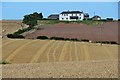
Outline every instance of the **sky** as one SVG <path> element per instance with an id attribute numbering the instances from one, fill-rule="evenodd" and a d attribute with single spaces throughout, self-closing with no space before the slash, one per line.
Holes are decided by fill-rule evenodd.
<path id="1" fill-rule="evenodd" d="M 103 18 L 111 17 L 115 19 L 118 19 L 118 3 L 116 2 L 2 2 L 2 18 L 0 16 L 0 19 L 8 19 L 11 20 L 9 19 L 16 20 L 23 19 L 23 16 L 27 14 L 30 14 L 34 12 L 38 12 L 38 13 L 42 12 L 42 13 L 45 18 L 49 16 L 51 14 L 58 14 L 62 12 L 63 11 L 84 11 L 82 12 L 87 13 L 91 16 L 90 17 L 94 16 L 94 12 L 96 16 L 97 15 L 98 15 L 102 17 Z"/>

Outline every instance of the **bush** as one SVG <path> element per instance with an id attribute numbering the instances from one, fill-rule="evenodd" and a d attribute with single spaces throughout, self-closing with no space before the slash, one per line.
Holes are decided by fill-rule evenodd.
<path id="1" fill-rule="evenodd" d="M 52 37 L 49 39 L 54 40 L 59 40 L 72 41 L 80 41 L 76 38 L 70 38 L 72 39 L 68 38 L 56 37 Z"/>
<path id="2" fill-rule="evenodd" d="M 41 39 L 45 40 L 46 39 L 50 39 L 46 36 L 38 36 L 37 39 Z"/>
<path id="3" fill-rule="evenodd" d="M 63 39 L 66 41 L 67 41 L 71 40 L 68 38 Z"/>
<path id="4" fill-rule="evenodd" d="M 107 44 L 117 44 L 117 42 L 113 41 L 101 41 L 103 42 L 99 41 L 96 41 L 96 43 L 100 43 Z"/>
<path id="5" fill-rule="evenodd" d="M 110 41 L 110 44 L 116 44 L 118 43 L 114 41 Z"/>
<path id="6" fill-rule="evenodd" d="M 108 22 L 109 21 L 113 21 L 113 18 L 106 18 Z"/>
<path id="7" fill-rule="evenodd" d="M 99 21 L 107 21 L 107 19 L 102 19 Z"/>
<path id="8" fill-rule="evenodd" d="M 49 39 L 56 40 L 66 40 L 64 38 L 60 37 L 52 37 Z"/>
<path id="9" fill-rule="evenodd" d="M 29 28 L 20 29 L 17 31 L 13 33 L 16 34 L 21 34 L 27 31 L 29 31 L 35 28 L 33 27 L 27 27 Z"/>
<path id="10" fill-rule="evenodd" d="M 70 41 L 80 41 L 76 38 L 71 38 Z"/>
<path id="11" fill-rule="evenodd" d="M 8 34 L 7 37 L 10 38 L 26 38 L 22 35 L 16 34 Z"/>
<path id="12" fill-rule="evenodd" d="M 87 39 L 82 39 L 79 41 L 88 42 L 90 41 Z"/>
<path id="13" fill-rule="evenodd" d="M 1 63 L 0 61 L 0 64 L 10 64 L 10 63 L 6 61 L 2 61 Z"/>

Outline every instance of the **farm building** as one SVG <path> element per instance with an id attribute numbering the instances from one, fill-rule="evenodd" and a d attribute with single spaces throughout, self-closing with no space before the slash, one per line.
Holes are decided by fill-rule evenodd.
<path id="1" fill-rule="evenodd" d="M 52 14 L 48 16 L 48 19 L 59 19 L 59 14 Z"/>
<path id="2" fill-rule="evenodd" d="M 89 14 L 88 13 L 84 13 L 84 19 L 87 20 L 89 19 Z"/>
<path id="3" fill-rule="evenodd" d="M 59 14 L 59 20 L 74 21 L 79 20 L 83 20 L 84 18 L 84 13 L 79 11 L 63 11 L 63 12 Z"/>
<path id="4" fill-rule="evenodd" d="M 101 17 L 96 15 L 92 17 L 92 20 L 101 20 Z"/>

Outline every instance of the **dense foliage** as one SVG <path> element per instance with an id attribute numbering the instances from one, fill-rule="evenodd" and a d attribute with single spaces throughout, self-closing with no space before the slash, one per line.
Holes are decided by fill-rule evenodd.
<path id="1" fill-rule="evenodd" d="M 17 34 L 8 34 L 7 37 L 10 38 L 22 38 L 23 40 L 24 36 L 23 35 Z"/>
<path id="2" fill-rule="evenodd" d="M 10 64 L 10 63 L 6 61 L 2 61 L 1 63 L 0 61 L 0 64 Z"/>
<path id="3" fill-rule="evenodd" d="M 33 27 L 27 27 L 29 28 L 20 29 L 12 34 L 21 34 L 27 31 L 29 31 L 35 28 Z"/>
<path id="4" fill-rule="evenodd" d="M 34 12 L 33 14 L 29 14 L 24 16 L 23 21 L 23 23 L 29 25 L 31 27 L 37 25 L 37 20 L 39 20 L 43 19 L 43 17 L 42 13 L 40 13 Z"/>
<path id="5" fill-rule="evenodd" d="M 44 39 L 57 40 L 70 41 L 85 42 L 90 42 L 90 40 L 86 39 L 81 39 L 73 38 L 69 38 L 57 37 L 52 37 L 42 36 L 38 36 L 37 39 Z M 109 44 L 119 44 L 117 42 L 113 41 L 97 41 L 92 43 L 96 43 Z"/>
<path id="6" fill-rule="evenodd" d="M 37 39 L 50 39 L 46 36 L 38 36 Z"/>

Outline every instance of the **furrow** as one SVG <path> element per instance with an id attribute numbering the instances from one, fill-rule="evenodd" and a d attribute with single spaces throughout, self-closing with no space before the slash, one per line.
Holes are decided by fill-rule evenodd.
<path id="1" fill-rule="evenodd" d="M 69 57 L 69 61 L 72 61 L 72 57 L 71 53 L 72 49 L 72 42 L 70 42 L 70 44 L 69 48 L 70 46 L 69 51 L 69 55 L 68 53 Z"/>
<path id="2" fill-rule="evenodd" d="M 90 58 L 88 46 L 87 44 L 84 44 L 84 48 L 85 60 L 86 61 L 90 60 Z"/>
<path id="3" fill-rule="evenodd" d="M 47 42 L 49 41 L 43 40 L 36 40 L 35 42 L 30 44 L 26 46 L 21 50 L 20 50 L 12 62 L 15 63 L 29 63 L 30 62 L 32 58 L 39 49 Z"/>
<path id="4" fill-rule="evenodd" d="M 56 58 L 55 54 L 57 54 L 57 48 L 58 50 L 61 43 L 60 40 L 55 47 L 53 53 L 53 61 L 56 62 Z"/>
<path id="5" fill-rule="evenodd" d="M 77 45 L 75 44 L 78 44 L 76 41 L 74 45 L 75 47 L 75 51 L 76 61 L 79 61 L 78 55 L 77 50 L 78 52 L 77 48 Z"/>
<path id="6" fill-rule="evenodd" d="M 35 41 L 32 41 L 28 42 L 25 44 L 16 49 L 6 60 L 6 61 L 10 61 L 16 56 L 19 51 L 23 49 L 23 48 L 29 44 L 34 42 Z"/>
<path id="7" fill-rule="evenodd" d="M 28 41 L 25 40 L 23 41 L 15 41 L 12 43 L 8 45 L 3 45 L 2 48 L 2 57 L 4 60 L 10 56 L 16 49 L 20 49 L 18 48 L 20 47 Z"/>
<path id="8" fill-rule="evenodd" d="M 49 41 L 51 42 L 47 42 L 46 45 L 43 45 L 42 48 L 39 49 L 36 54 L 35 54 L 30 62 L 33 63 L 39 62 L 38 61 L 41 54 L 44 54 L 44 51 L 48 49 L 46 48 L 54 41 Z"/>
<path id="9" fill-rule="evenodd" d="M 59 60 L 60 62 L 64 61 L 66 57 L 65 58 L 66 50 L 66 46 L 68 43 L 67 41 L 65 44 L 64 42 L 63 48 L 61 52 Z"/>
<path id="10" fill-rule="evenodd" d="M 47 56 L 48 62 L 53 62 L 54 61 L 53 56 L 53 51 L 55 48 L 57 43 L 58 45 L 58 43 L 59 42 L 55 41 L 53 45 L 52 45 L 48 51 Z"/>
<path id="11" fill-rule="evenodd" d="M 48 57 L 47 56 L 49 52 L 51 47 L 55 42 L 55 41 L 51 43 L 47 46 L 47 47 L 43 54 L 41 54 L 38 60 L 38 62 L 47 62 L 48 61 Z"/>
<path id="12" fill-rule="evenodd" d="M 55 53 L 56 58 L 56 62 L 59 62 L 60 60 L 60 56 L 62 53 L 63 47 L 65 43 L 64 41 L 61 41 L 56 51 L 56 55 Z"/>

